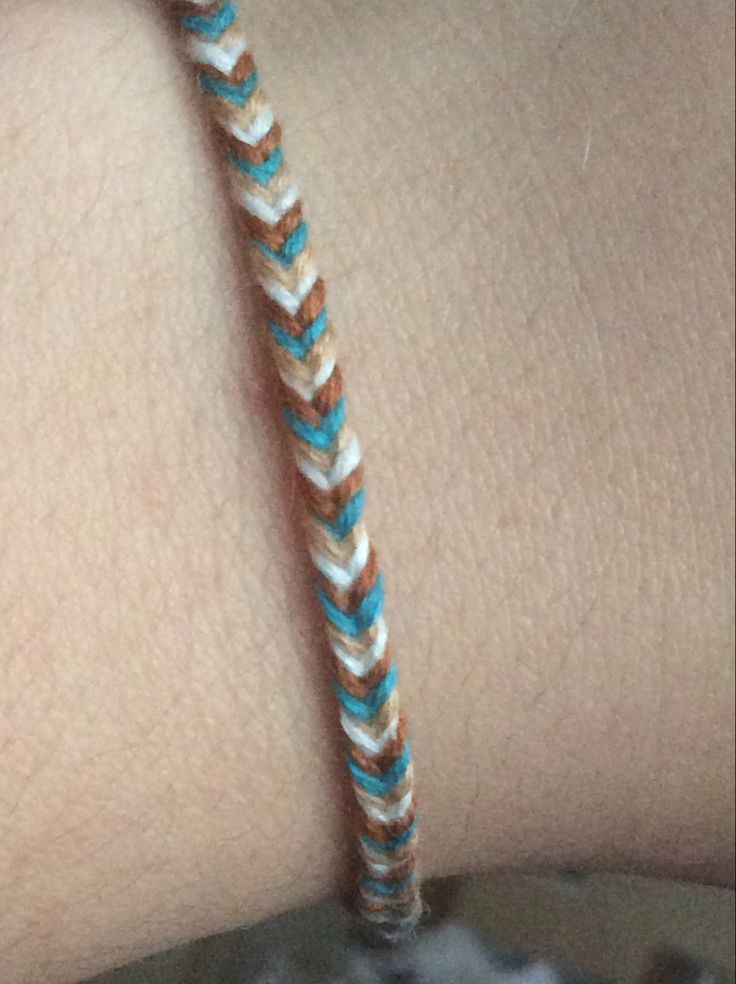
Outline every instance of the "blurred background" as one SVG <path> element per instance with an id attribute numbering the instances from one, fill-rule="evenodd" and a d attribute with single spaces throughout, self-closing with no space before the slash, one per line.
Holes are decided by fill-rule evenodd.
<path id="1" fill-rule="evenodd" d="M 325 905 L 283 916 L 253 928 L 207 939 L 95 978 L 93 984 L 384 984 L 527 984 L 600 981 L 647 982 L 654 984 L 709 984 L 734 981 L 734 894 L 728 890 L 635 878 L 608 876 L 543 877 L 514 875 L 448 879 L 430 885 L 428 894 L 433 926 L 413 956 L 382 958 L 351 942 L 347 920 L 338 906 Z"/>

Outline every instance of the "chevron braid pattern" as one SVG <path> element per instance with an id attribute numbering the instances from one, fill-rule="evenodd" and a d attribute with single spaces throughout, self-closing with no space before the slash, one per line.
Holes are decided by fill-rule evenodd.
<path id="1" fill-rule="evenodd" d="M 325 287 L 315 267 L 297 186 L 286 173 L 281 146 L 281 132 L 259 83 L 259 77 L 240 28 L 236 6 L 228 0 L 176 0 L 175 6 L 187 38 L 187 53 L 197 65 L 199 84 L 213 116 L 224 135 L 234 195 L 250 234 L 253 267 L 263 292 L 274 358 L 283 384 L 284 415 L 292 436 L 307 506 L 307 529 L 310 551 L 318 573 L 317 590 L 336 667 L 335 687 L 346 744 L 346 759 L 357 801 L 358 847 L 361 863 L 357 897 L 357 911 L 380 939 L 393 943 L 414 931 L 423 909 L 415 865 L 417 825 L 412 766 L 383 616 L 384 584 L 363 520 L 364 496 L 360 446 L 346 424 L 346 405 L 336 356 L 334 332 L 325 307 Z"/>

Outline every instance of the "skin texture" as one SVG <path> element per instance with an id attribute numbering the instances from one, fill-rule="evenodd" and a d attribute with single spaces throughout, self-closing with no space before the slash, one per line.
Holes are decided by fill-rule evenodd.
<path id="1" fill-rule="evenodd" d="M 487 0 L 346 4 L 331 0 L 248 4 L 249 35 L 286 131 L 286 151 L 301 182 L 341 340 L 352 417 L 366 450 L 370 524 L 381 552 L 424 813 L 422 863 L 430 875 L 497 866 L 625 869 L 727 883 L 732 858 L 732 446 L 731 9 L 722 1 L 587 3 Z M 0 131 L 0 447 L 0 612 L 0 959 L 5 984 L 70 981 L 134 956 L 310 901 L 343 886 L 345 810 L 325 658 L 258 315 L 201 108 L 157 6 L 125 0 L 2 2 Z"/>

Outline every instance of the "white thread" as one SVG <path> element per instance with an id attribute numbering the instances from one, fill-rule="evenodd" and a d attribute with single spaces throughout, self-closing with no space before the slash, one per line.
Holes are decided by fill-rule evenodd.
<path id="1" fill-rule="evenodd" d="M 389 908 L 379 910 L 367 909 L 361 912 L 361 918 L 365 920 L 387 928 L 383 929 L 384 935 L 389 939 L 398 939 L 403 932 L 402 926 L 411 929 L 417 924 L 418 913 L 412 913 L 401 919 L 397 917 L 393 910 Z M 361 894 L 370 900 L 375 901 L 376 897 L 368 893 L 361 887 Z M 386 902 L 382 898 L 380 901 Z"/>
<path id="2" fill-rule="evenodd" d="M 244 38 L 234 38 L 226 48 L 218 42 L 204 41 L 192 36 L 189 42 L 189 50 L 191 57 L 199 63 L 211 66 L 224 74 L 230 74 L 245 51 L 247 46 Z"/>
<path id="3" fill-rule="evenodd" d="M 410 789 L 398 803 L 388 805 L 384 807 L 378 808 L 371 804 L 364 802 L 362 804 L 365 813 L 377 822 L 385 825 L 400 819 L 407 813 L 411 806 L 413 801 L 413 790 Z"/>
<path id="4" fill-rule="evenodd" d="M 287 211 L 291 209 L 299 197 L 299 189 L 297 183 L 290 183 L 278 197 L 274 203 L 270 204 L 252 192 L 243 190 L 239 180 L 236 187 L 236 192 L 242 205 L 252 214 L 270 226 L 276 225 Z"/>
<path id="5" fill-rule="evenodd" d="M 227 129 L 240 141 L 250 146 L 254 146 L 262 140 L 270 131 L 274 122 L 274 118 L 273 113 L 270 107 L 266 107 L 261 112 L 253 121 L 248 129 L 244 129 L 234 120 L 227 120 L 226 125 Z"/>
<path id="6" fill-rule="evenodd" d="M 373 874 L 382 875 L 390 874 L 394 870 L 402 866 L 406 863 L 405 859 L 400 859 L 390 863 L 378 863 L 366 858 L 364 858 L 366 865 Z"/>
<path id="7" fill-rule="evenodd" d="M 283 382 L 303 399 L 310 403 L 315 394 L 330 378 L 335 368 L 336 360 L 334 356 L 330 356 L 319 369 L 311 383 L 304 383 L 295 379 L 283 370 L 279 370 L 279 374 Z"/>
<path id="8" fill-rule="evenodd" d="M 389 742 L 395 739 L 398 728 L 398 719 L 393 720 L 379 736 L 372 736 L 363 731 L 355 718 L 342 710 L 340 717 L 341 723 L 345 732 L 354 743 L 360 746 L 362 750 L 371 756 L 377 756 Z"/>
<path id="9" fill-rule="evenodd" d="M 332 648 L 336 656 L 349 672 L 361 678 L 365 676 L 383 657 L 388 638 L 388 629 L 384 618 L 380 617 L 376 623 L 376 637 L 372 644 L 359 657 L 355 657 L 344 649 L 336 642 L 332 642 Z"/>
<path id="10" fill-rule="evenodd" d="M 354 434 L 348 443 L 338 455 L 332 467 L 326 472 L 321 472 L 310 462 L 305 459 L 297 459 L 297 465 L 300 471 L 316 486 L 323 491 L 328 491 L 341 483 L 357 467 L 361 460 L 360 444 Z"/>
<path id="11" fill-rule="evenodd" d="M 364 529 L 361 538 L 352 555 L 343 566 L 318 553 L 314 548 L 310 547 L 310 553 L 315 564 L 324 576 L 330 580 L 333 584 L 341 590 L 347 589 L 359 577 L 367 562 L 370 550 L 370 546 L 367 534 Z"/>
<path id="12" fill-rule="evenodd" d="M 313 268 L 300 279 L 293 291 L 288 290 L 277 282 L 265 283 L 264 289 L 268 295 L 291 315 L 295 315 L 304 299 L 311 291 L 318 277 L 317 270 Z"/>

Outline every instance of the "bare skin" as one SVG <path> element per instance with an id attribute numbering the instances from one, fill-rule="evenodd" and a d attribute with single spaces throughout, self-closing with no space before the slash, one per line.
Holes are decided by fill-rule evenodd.
<path id="1" fill-rule="evenodd" d="M 725 1 L 589 4 L 476 0 L 347 5 L 332 0 L 249 3 L 250 37 L 287 133 L 286 149 L 303 186 L 341 340 L 353 421 L 367 451 L 371 522 L 390 585 L 389 609 L 424 806 L 423 865 L 429 875 L 490 867 L 581 867 L 649 872 L 723 883 L 732 879 L 732 363 L 731 13 Z M 1 6 L 0 249 L 1 544 L 0 959 L 5 984 L 66 982 L 167 945 L 314 900 L 344 885 L 345 810 L 320 632 L 300 543 L 257 311 L 246 279 L 209 134 L 164 22 L 146 2 L 39 0 Z"/>

